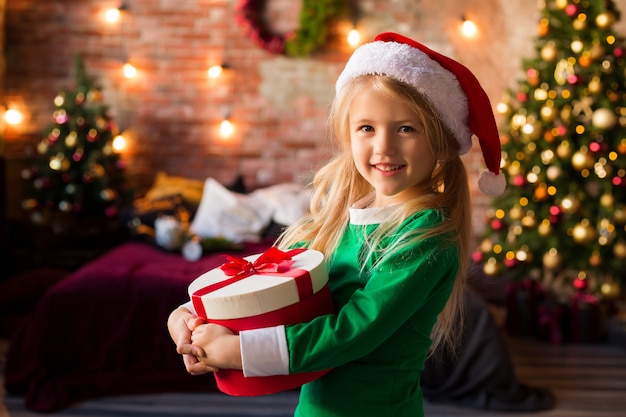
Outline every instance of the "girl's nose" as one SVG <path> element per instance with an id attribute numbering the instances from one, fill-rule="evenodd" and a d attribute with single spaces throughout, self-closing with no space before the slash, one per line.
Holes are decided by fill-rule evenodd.
<path id="1" fill-rule="evenodd" d="M 394 154 L 396 149 L 395 140 L 393 134 L 386 131 L 380 131 L 377 135 L 374 144 L 374 152 L 379 155 L 390 155 Z"/>

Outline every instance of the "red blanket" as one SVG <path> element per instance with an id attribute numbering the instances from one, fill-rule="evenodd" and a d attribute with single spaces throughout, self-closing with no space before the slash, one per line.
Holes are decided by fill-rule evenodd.
<path id="1" fill-rule="evenodd" d="M 187 287 L 197 276 L 222 264 L 225 260 L 222 253 L 207 254 L 197 262 L 188 262 L 178 254 L 169 253 L 145 243 L 130 242 L 123 244 L 81 268 L 49 289 L 37 305 L 12 336 L 5 372 L 5 387 L 8 393 L 24 397 L 26 407 L 34 411 L 49 412 L 61 409 L 75 402 L 96 397 L 154 392 L 195 391 L 216 391 L 213 375 L 191 377 L 187 374 L 166 328 L 167 315 L 177 306 L 188 300 Z M 229 253 L 240 257 L 266 250 L 272 242 L 246 243 L 242 250 Z"/>

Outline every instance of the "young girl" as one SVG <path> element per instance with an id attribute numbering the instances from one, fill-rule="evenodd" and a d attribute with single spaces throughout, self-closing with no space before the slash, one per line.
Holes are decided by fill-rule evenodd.
<path id="1" fill-rule="evenodd" d="M 222 326 L 201 323 L 188 304 L 173 311 L 167 325 L 189 372 L 196 374 L 223 369 L 243 369 L 245 376 L 264 376 L 333 369 L 322 377 L 303 386 L 295 416 L 423 416 L 423 403 L 419 376 L 430 348 L 455 341 L 451 329 L 460 301 L 471 236 L 470 195 L 465 168 L 459 156 L 470 150 L 472 134 L 478 135 L 488 171 L 480 175 L 479 187 L 491 195 L 502 192 L 506 183 L 499 172 L 500 144 L 490 102 L 474 76 L 464 66 L 410 39 L 387 32 L 356 50 L 338 79 L 335 98 L 330 113 L 331 134 L 340 148 L 338 155 L 315 175 L 310 213 L 288 229 L 277 243 L 282 247 L 307 247 L 325 253 L 330 287 L 338 313 L 322 316 L 307 323 L 245 331 L 237 335 Z"/>

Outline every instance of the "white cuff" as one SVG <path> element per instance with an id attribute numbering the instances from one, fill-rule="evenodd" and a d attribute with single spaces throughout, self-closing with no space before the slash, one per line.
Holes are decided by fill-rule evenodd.
<path id="1" fill-rule="evenodd" d="M 197 316 L 197 314 L 193 305 L 193 301 L 189 301 L 179 306 L 179 308 L 182 307 L 187 308 L 190 312 L 196 316 Z"/>
<path id="2" fill-rule="evenodd" d="M 240 332 L 240 346 L 242 359 L 244 377 L 282 375 L 289 375 L 289 356 L 284 326 L 280 326 L 250 330 Z"/>

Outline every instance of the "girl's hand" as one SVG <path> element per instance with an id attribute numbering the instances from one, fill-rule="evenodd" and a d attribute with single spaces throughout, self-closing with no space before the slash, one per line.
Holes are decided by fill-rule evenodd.
<path id="1" fill-rule="evenodd" d="M 242 369 L 241 353 L 239 343 L 239 337 L 226 327 L 215 324 L 208 323 L 199 325 L 193 330 L 191 337 L 192 346 L 201 350 L 205 354 L 201 355 L 197 355 L 198 360 L 208 367 L 222 369 Z"/>
<path id="2" fill-rule="evenodd" d="M 179 307 L 170 314 L 167 324 L 170 335 L 172 339 L 176 344 L 177 353 L 182 355 L 186 371 L 193 375 L 198 375 L 216 371 L 217 369 L 207 366 L 199 361 L 197 357 L 205 355 L 202 349 L 196 346 L 192 346 L 191 341 L 191 335 L 193 330 L 205 321 L 195 316 L 187 309 L 183 307 Z"/>

